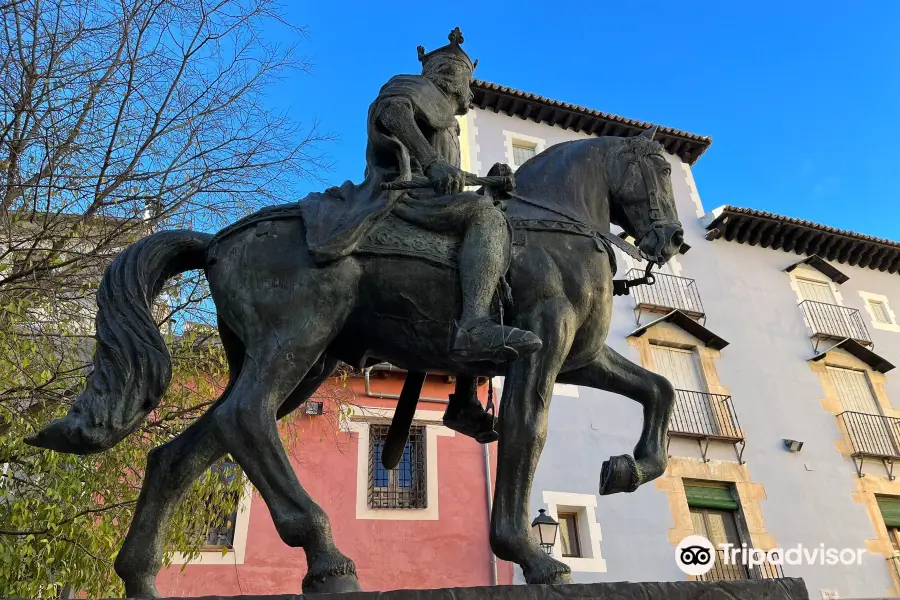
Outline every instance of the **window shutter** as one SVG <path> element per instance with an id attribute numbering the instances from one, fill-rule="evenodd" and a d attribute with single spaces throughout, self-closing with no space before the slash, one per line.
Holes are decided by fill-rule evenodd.
<path id="1" fill-rule="evenodd" d="M 884 302 L 875 300 L 869 300 L 868 302 L 876 321 L 881 323 L 890 324 L 891 320 L 887 311 L 887 307 Z"/>
<path id="2" fill-rule="evenodd" d="M 728 487 L 685 484 L 685 491 L 689 507 L 708 508 L 723 510 L 738 510 L 739 506 L 733 497 Z"/>
<path id="3" fill-rule="evenodd" d="M 877 500 L 882 516 L 887 527 L 900 527 L 900 498 L 892 498 L 878 497 Z"/>

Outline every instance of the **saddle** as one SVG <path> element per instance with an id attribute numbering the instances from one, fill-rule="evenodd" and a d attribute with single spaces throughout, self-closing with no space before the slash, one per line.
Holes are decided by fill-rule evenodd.
<path id="1" fill-rule="evenodd" d="M 421 259 L 435 264 L 453 268 L 457 268 L 460 240 L 460 236 L 452 233 L 439 233 L 427 230 L 407 222 L 393 215 L 389 215 L 372 228 L 354 252 L 354 254 L 403 257 Z"/>

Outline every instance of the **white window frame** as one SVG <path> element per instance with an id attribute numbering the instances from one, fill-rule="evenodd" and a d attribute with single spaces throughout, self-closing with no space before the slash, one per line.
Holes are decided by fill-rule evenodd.
<path id="1" fill-rule="evenodd" d="M 900 327 L 896 314 L 892 309 L 889 301 L 886 296 L 863 291 L 858 291 L 859 295 L 863 299 L 863 303 L 866 311 L 870 318 L 871 323 L 874 328 L 885 331 L 900 333 Z M 877 302 L 882 304 L 890 320 L 890 323 L 884 323 L 878 320 L 871 306 L 870 302 Z"/>
<path id="2" fill-rule="evenodd" d="M 514 163 L 513 145 L 521 145 L 534 146 L 536 155 L 542 153 L 546 148 L 546 140 L 536 137 L 509 131 L 503 129 L 503 133 L 505 140 L 505 148 L 506 164 L 510 166 L 514 172 L 519 166 Z"/>
<path id="3" fill-rule="evenodd" d="M 573 513 L 577 515 L 577 527 L 582 557 L 563 557 L 561 537 L 558 533 L 556 542 L 552 550 L 552 556 L 570 567 L 573 572 L 583 572 L 604 573 L 608 571 L 606 561 L 602 557 L 600 543 L 602 539 L 601 528 L 596 518 L 597 497 L 592 494 L 583 494 L 549 491 L 543 491 L 542 498 L 547 507 L 547 514 L 558 522 L 559 513 Z"/>
<path id="4" fill-rule="evenodd" d="M 356 433 L 358 437 L 357 460 L 356 519 L 362 520 L 430 521 L 439 519 L 438 488 L 438 437 L 455 437 L 455 432 L 442 425 L 443 412 L 416 410 L 413 419 L 425 427 L 426 471 L 426 489 L 427 507 L 420 509 L 372 509 L 368 504 L 369 462 L 370 440 L 369 426 L 372 421 L 382 421 L 392 419 L 396 409 L 375 407 L 354 407 L 354 414 L 341 416 L 340 431 Z"/>
<path id="5" fill-rule="evenodd" d="M 173 553 L 171 564 L 234 565 L 240 565 L 244 564 L 249 527 L 251 502 L 252 498 L 253 486 L 248 480 L 244 487 L 238 505 L 235 521 L 235 531 L 233 541 L 233 547 L 223 554 L 222 549 L 215 549 L 201 550 L 199 555 L 188 561 L 183 553 Z"/>

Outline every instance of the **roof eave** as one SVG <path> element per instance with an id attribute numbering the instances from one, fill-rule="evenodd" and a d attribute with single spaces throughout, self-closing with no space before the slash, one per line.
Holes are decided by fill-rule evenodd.
<path id="1" fill-rule="evenodd" d="M 471 87 L 474 94 L 473 105 L 483 109 L 491 109 L 495 112 L 503 111 L 510 115 L 600 137 L 605 136 L 632 137 L 649 128 L 652 124 L 545 98 L 537 95 L 481 80 L 473 80 Z M 667 150 L 689 164 L 694 164 L 712 143 L 712 138 L 661 126 L 657 132 L 657 138 Z"/>
<path id="2" fill-rule="evenodd" d="M 677 326 L 704 343 L 704 345 L 715 350 L 721 350 L 730 344 L 728 342 L 698 322 L 679 310 L 673 310 L 667 314 L 636 329 L 627 336 L 630 337 L 640 337 L 646 333 L 652 327 L 662 322 L 667 322 Z"/>
<path id="3" fill-rule="evenodd" d="M 815 355 L 809 360 L 816 361 L 820 361 L 830 352 L 839 348 L 844 350 L 868 365 L 873 369 L 881 373 L 886 373 L 895 368 L 893 364 L 858 342 L 849 338 L 845 338 L 822 352 Z"/>
<path id="4" fill-rule="evenodd" d="M 790 252 L 800 256 L 817 256 L 823 261 L 835 262 L 894 274 L 900 272 L 900 243 L 893 241 L 839 229 L 804 220 L 792 218 L 761 211 L 726 205 L 713 210 L 705 217 L 707 233 L 706 239 L 711 241 L 718 239 Z"/>

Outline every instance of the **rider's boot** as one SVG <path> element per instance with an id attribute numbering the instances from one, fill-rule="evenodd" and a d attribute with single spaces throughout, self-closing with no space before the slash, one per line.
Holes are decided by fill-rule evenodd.
<path id="1" fill-rule="evenodd" d="M 495 322 L 490 315 L 490 304 L 504 268 L 508 251 L 509 234 L 505 217 L 499 209 L 490 206 L 476 212 L 470 221 L 461 246 L 459 264 L 463 301 L 462 317 L 456 325 L 450 349 L 451 357 L 460 361 L 485 361 L 506 362 L 537 351 L 542 345 L 540 338 L 532 332 Z"/>
<path id="2" fill-rule="evenodd" d="M 473 438 L 480 443 L 485 444 L 496 441 L 498 437 L 496 430 L 496 418 L 491 414 L 487 412 L 477 397 L 477 377 L 468 376 L 458 376 L 454 393 L 449 395 L 449 402 L 443 418 L 443 423 L 448 428 Z"/>

